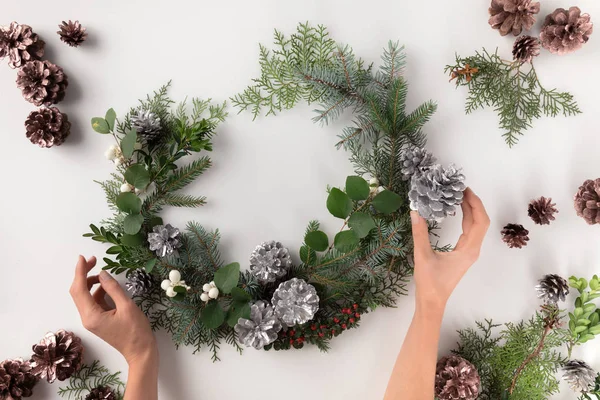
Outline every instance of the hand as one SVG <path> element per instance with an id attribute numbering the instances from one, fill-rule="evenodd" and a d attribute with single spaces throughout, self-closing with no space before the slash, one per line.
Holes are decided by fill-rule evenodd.
<path id="1" fill-rule="evenodd" d="M 130 366 L 135 362 L 145 363 L 150 362 L 157 363 L 158 355 L 156 341 L 148 320 L 142 312 L 127 295 L 116 280 L 104 270 L 98 275 L 87 276 L 96 263 L 96 258 L 92 257 L 87 261 L 80 255 L 76 268 L 74 280 L 70 289 L 70 293 L 79 312 L 84 327 L 108 343 L 122 354 Z M 106 295 L 110 296 L 117 308 L 109 306 L 106 300 Z M 92 296 L 90 290 L 97 284 L 101 284 Z"/>
<path id="2" fill-rule="evenodd" d="M 411 212 L 412 229 L 414 242 L 414 249 L 416 293 L 417 308 L 424 308 L 443 312 L 448 299 L 459 282 L 470 267 L 478 259 L 483 241 L 489 225 L 490 221 L 482 202 L 479 197 L 475 195 L 471 189 L 467 188 L 464 193 L 464 199 L 462 205 L 463 219 L 462 226 L 463 232 L 452 252 L 439 252 L 432 249 L 429 239 L 428 224 L 416 211 Z"/>

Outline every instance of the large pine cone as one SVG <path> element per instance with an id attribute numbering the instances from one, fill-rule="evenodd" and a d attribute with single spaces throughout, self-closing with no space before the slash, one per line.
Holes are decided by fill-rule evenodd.
<path id="1" fill-rule="evenodd" d="M 82 27 L 79 21 L 72 22 L 74 21 L 69 20 L 68 22 L 64 21 L 59 26 L 60 31 L 57 31 L 62 41 L 72 47 L 77 47 L 85 41 L 87 37 L 86 28 Z"/>
<path id="2" fill-rule="evenodd" d="M 440 359 L 436 365 L 435 388 L 435 393 L 438 399 L 443 400 L 475 400 L 479 394 L 480 382 L 480 378 L 478 372 L 473 364 L 462 358 L 457 356 L 448 356 Z"/>
<path id="3" fill-rule="evenodd" d="M 580 187 L 574 198 L 574 204 L 577 215 L 583 218 L 587 223 L 591 225 L 600 223 L 600 178 L 593 180 L 586 180 Z"/>
<path id="4" fill-rule="evenodd" d="M 492 0 L 489 10 L 490 16 L 489 23 L 493 29 L 498 29 L 501 35 L 504 36 L 511 32 L 515 36 L 520 35 L 523 29 L 530 30 L 535 22 L 535 14 L 539 13 L 540 9 L 540 3 L 529 0 Z"/>
<path id="5" fill-rule="evenodd" d="M 85 398 L 85 400 L 118 400 L 114 392 L 110 387 L 106 386 L 98 386 L 90 391 L 90 392 Z"/>
<path id="6" fill-rule="evenodd" d="M 8 65 L 12 68 L 19 68 L 29 61 L 42 59 L 44 52 L 45 42 L 39 38 L 37 34 L 33 32 L 31 27 L 27 25 L 21 25 L 16 22 L 12 22 L 9 26 L 0 26 L 0 59 L 8 56 L 9 60 Z"/>
<path id="7" fill-rule="evenodd" d="M 556 208 L 556 204 L 552 202 L 552 198 L 546 198 L 543 196 L 536 200 L 532 200 L 528 207 L 528 215 L 536 224 L 541 225 L 547 225 L 551 223 L 549 222 L 555 220 L 554 214 L 559 212 Z"/>
<path id="8" fill-rule="evenodd" d="M 36 111 L 31 112 L 25 122 L 26 132 L 26 136 L 32 143 L 44 148 L 48 148 L 61 145 L 69 135 L 71 125 L 66 114 L 61 113 L 58 108 L 54 107 L 48 108 L 44 107 Z"/>
<path id="9" fill-rule="evenodd" d="M 411 181 L 411 187 L 408 194 L 410 201 L 410 206 L 412 210 L 417 210 L 424 219 L 440 221 L 447 216 L 454 215 L 456 206 L 461 204 L 463 200 L 463 193 L 466 188 L 464 181 L 465 178 L 461 170 L 456 168 L 452 165 L 444 169 L 439 165 L 435 165 L 418 174 L 413 174 Z"/>
<path id="10" fill-rule="evenodd" d="M 582 47 L 588 40 L 593 31 L 593 25 L 589 14 L 581 14 L 581 10 L 577 7 L 570 7 L 568 11 L 562 8 L 557 9 L 545 19 L 540 36 L 542 46 L 553 53 L 561 55 L 575 51 Z"/>
<path id="11" fill-rule="evenodd" d="M 539 39 L 531 36 L 523 35 L 516 39 L 515 43 L 514 43 L 512 52 L 514 60 L 522 62 L 531 62 L 533 58 L 540 54 L 540 43 Z"/>
<path id="12" fill-rule="evenodd" d="M 38 383 L 38 378 L 31 373 L 31 366 L 29 362 L 19 359 L 9 360 L 11 359 L 0 362 L 0 399 L 5 400 L 19 400 L 24 397 L 31 397 L 32 395 L 34 386 Z"/>
<path id="13" fill-rule="evenodd" d="M 32 369 L 32 373 L 42 379 L 46 379 L 49 383 L 53 383 L 56 379 L 63 381 L 70 378 L 72 374 L 78 371 L 82 364 L 84 349 L 80 338 L 73 333 L 62 330 L 60 330 L 55 333 L 50 332 L 41 340 L 39 344 L 33 346 L 33 353 L 31 363 Z"/>
<path id="14" fill-rule="evenodd" d="M 528 238 L 529 231 L 523 227 L 523 225 L 510 223 L 505 226 L 501 232 L 503 237 L 503 241 L 511 248 L 521 248 L 527 245 L 528 240 L 529 242 L 529 236 Z"/>
<path id="15" fill-rule="evenodd" d="M 23 98 L 37 106 L 45 105 L 49 106 L 57 103 L 64 99 L 66 90 L 68 83 L 67 77 L 62 68 L 48 61 L 28 61 L 19 71 L 17 78 L 17 85 L 22 90 Z"/>

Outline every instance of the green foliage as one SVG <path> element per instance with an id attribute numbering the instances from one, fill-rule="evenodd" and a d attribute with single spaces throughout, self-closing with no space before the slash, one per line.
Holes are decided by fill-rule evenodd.
<path id="1" fill-rule="evenodd" d="M 325 251 L 329 245 L 329 241 L 327 236 L 324 232 L 320 231 L 309 231 L 305 236 L 305 242 L 307 246 L 316 251 Z"/>
<path id="2" fill-rule="evenodd" d="M 74 400 L 84 400 L 91 390 L 100 386 L 106 386 L 112 388 L 116 396 L 116 400 L 122 400 L 125 388 L 125 384 L 120 378 L 120 372 L 112 373 L 105 367 L 100 365 L 99 361 L 95 360 L 90 365 L 84 365 L 69 378 L 68 386 L 59 388 L 58 393 L 61 397 Z"/>
<path id="3" fill-rule="evenodd" d="M 337 250 L 342 253 L 347 253 L 351 251 L 356 248 L 359 243 L 359 239 L 355 232 L 351 230 L 345 230 L 340 232 L 335 236 L 334 241 L 334 245 Z"/>
<path id="4" fill-rule="evenodd" d="M 356 235 L 357 237 L 361 239 L 369 235 L 368 234 L 377 226 L 372 216 L 366 213 L 362 212 L 354 212 L 348 220 L 348 225 Z"/>
<path id="5" fill-rule="evenodd" d="M 240 263 L 232 263 L 218 269 L 214 275 L 214 281 L 216 285 L 222 293 L 229 294 L 237 285 L 239 281 L 240 273 Z"/>
<path id="6" fill-rule="evenodd" d="M 400 208 L 404 200 L 398 195 L 388 190 L 385 190 L 375 196 L 372 203 L 374 208 L 378 211 L 385 214 L 390 214 L 394 212 Z"/>
<path id="7" fill-rule="evenodd" d="M 346 193 L 352 200 L 357 201 L 365 200 L 369 197 L 370 191 L 369 185 L 367 181 L 361 177 L 357 176 L 349 176 L 346 180 Z"/>
<path id="8" fill-rule="evenodd" d="M 446 66 L 445 72 L 452 73 L 452 77 L 456 79 L 456 86 L 467 86 L 468 92 L 465 109 L 468 114 L 479 108 L 491 107 L 498 113 L 500 127 L 504 132 L 503 136 L 507 144 L 512 147 L 526 130 L 531 127 L 534 120 L 540 118 L 542 114 L 553 117 L 561 114 L 565 116 L 574 115 L 581 112 L 572 95 L 566 92 L 560 92 L 555 89 L 549 90 L 543 87 L 539 79 L 533 64 L 507 61 L 502 59 L 497 52 L 491 53 L 484 49 L 469 57 L 456 56 L 455 64 Z M 464 69 L 477 69 L 470 73 Z"/>
<path id="9" fill-rule="evenodd" d="M 344 219 L 348 217 L 351 212 L 353 208 L 353 204 L 351 198 L 345 193 L 339 189 L 335 188 L 332 188 L 327 199 L 327 208 L 332 215 L 338 218 Z"/>
<path id="10" fill-rule="evenodd" d="M 582 393 L 578 400 L 600 400 L 600 374 L 597 375 L 593 388 L 590 391 L 586 393 Z"/>
<path id="11" fill-rule="evenodd" d="M 209 329 L 215 329 L 220 327 L 224 323 L 225 319 L 225 314 L 218 301 L 216 300 L 210 300 L 204 308 L 201 314 L 201 320 L 204 325 Z"/>
<path id="12" fill-rule="evenodd" d="M 593 339 L 600 334 L 600 309 L 592 302 L 596 299 L 600 297 L 600 279 L 595 274 L 589 282 L 584 278 L 578 278 L 574 276 L 569 278 L 569 285 L 577 290 L 579 294 L 575 301 L 573 312 L 569 312 L 569 329 L 572 338 L 569 349 L 569 355 L 571 352 L 572 346 L 581 344 Z"/>

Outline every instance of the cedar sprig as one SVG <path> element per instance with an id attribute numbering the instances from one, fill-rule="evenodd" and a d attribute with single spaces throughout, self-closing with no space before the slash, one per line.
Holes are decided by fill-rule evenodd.
<path id="1" fill-rule="evenodd" d="M 61 396 L 71 400 L 83 400 L 88 393 L 100 386 L 105 386 L 109 387 L 114 391 L 117 400 L 122 400 L 125 388 L 125 384 L 120 377 L 121 372 L 112 373 L 104 366 L 100 364 L 98 360 L 94 360 L 91 364 L 84 365 L 69 378 L 68 386 L 59 388 L 58 393 Z"/>

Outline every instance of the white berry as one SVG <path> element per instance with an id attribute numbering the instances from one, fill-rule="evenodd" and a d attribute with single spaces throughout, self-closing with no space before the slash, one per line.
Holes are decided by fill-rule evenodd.
<path id="1" fill-rule="evenodd" d="M 208 302 L 210 299 L 208 294 L 207 293 L 203 293 L 200 295 L 200 299 L 205 302 Z"/>
<path id="2" fill-rule="evenodd" d="M 124 183 L 125 184 L 121 185 L 120 190 L 122 193 L 128 192 L 130 192 L 134 189 L 133 188 L 129 183 Z"/>
<path id="3" fill-rule="evenodd" d="M 179 271 L 177 270 L 171 270 L 169 274 L 169 278 L 172 283 L 177 283 L 181 281 L 181 275 Z"/>
<path id="4" fill-rule="evenodd" d="M 386 189 L 382 186 L 380 186 L 377 188 L 377 192 L 379 193 L 384 191 Z"/>
<path id="5" fill-rule="evenodd" d="M 379 182 L 377 178 L 373 177 L 374 178 L 371 178 L 369 182 L 370 186 L 375 186 L 375 187 L 379 185 Z"/>
<path id="6" fill-rule="evenodd" d="M 174 288 L 170 287 L 166 290 L 166 295 L 169 297 L 174 297 L 178 294 L 174 291 Z"/>
<path id="7" fill-rule="evenodd" d="M 218 288 L 214 287 L 213 289 L 212 287 L 208 293 L 208 296 L 213 299 L 216 299 L 218 297 L 219 293 L 219 292 Z"/>
<path id="8" fill-rule="evenodd" d="M 120 158 L 115 158 L 113 161 L 116 166 L 119 166 L 123 164 L 124 160 Z"/>
<path id="9" fill-rule="evenodd" d="M 216 288 L 216 285 L 214 281 L 211 281 L 209 284 L 211 288 Z"/>
<path id="10" fill-rule="evenodd" d="M 205 292 L 209 292 L 212 287 L 211 285 L 207 283 L 208 284 L 204 284 L 203 287 L 203 291 Z"/>
<path id="11" fill-rule="evenodd" d="M 161 288 L 166 291 L 167 289 L 171 287 L 171 281 L 168 279 L 164 279 L 161 284 Z"/>

